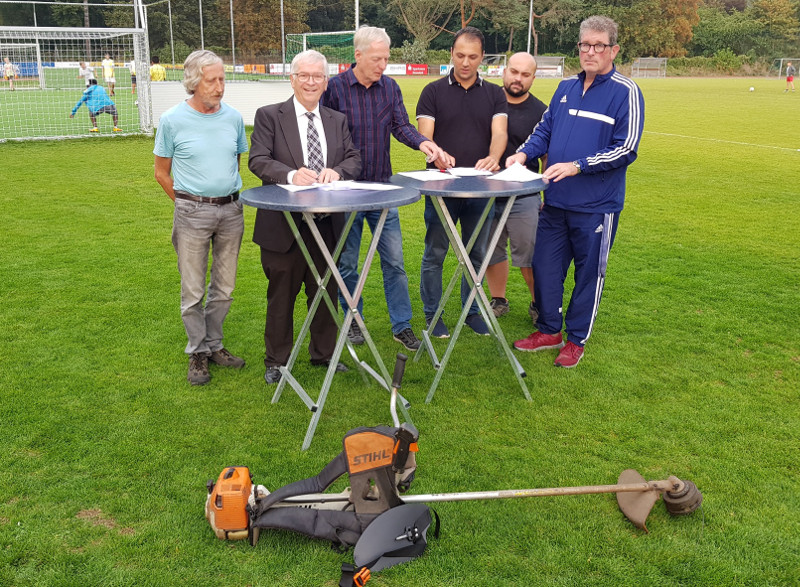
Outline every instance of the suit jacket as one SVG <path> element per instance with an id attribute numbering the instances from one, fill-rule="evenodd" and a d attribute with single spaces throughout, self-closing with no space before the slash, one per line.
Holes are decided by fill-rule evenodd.
<path id="1" fill-rule="evenodd" d="M 288 173 L 305 165 L 293 97 L 286 102 L 262 107 L 256 111 L 248 167 L 265 184 L 287 183 Z M 334 170 L 344 179 L 357 179 L 361 169 L 360 152 L 355 148 L 348 128 L 346 115 L 320 105 L 320 118 L 323 125 L 327 147 L 327 160 L 325 166 Z M 268 250 L 283 253 L 287 252 L 295 240 L 282 212 L 258 209 L 256 217 L 253 239 L 256 244 Z M 333 214 L 334 225 L 339 233 L 344 225 L 344 214 Z M 292 214 L 299 226 L 301 214 Z"/>

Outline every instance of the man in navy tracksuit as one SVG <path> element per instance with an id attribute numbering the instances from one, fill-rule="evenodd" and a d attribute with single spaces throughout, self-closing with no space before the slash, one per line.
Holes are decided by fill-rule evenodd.
<path id="1" fill-rule="evenodd" d="M 575 367 L 583 356 L 583 348 L 592 331 L 603 288 L 609 251 L 612 246 L 624 200 L 627 167 L 636 159 L 644 121 L 644 102 L 640 91 L 634 82 L 616 72 L 613 62 L 618 52 L 616 23 L 607 17 L 593 16 L 581 23 L 579 50 L 582 73 L 560 83 L 542 120 L 516 154 L 507 159 L 506 166 L 546 154 L 549 164 L 543 176 L 551 182 L 545 193 L 545 204 L 540 214 L 533 260 L 535 295 L 539 307 L 538 330 L 525 339 L 514 342 L 514 347 L 522 352 L 561 348 L 555 366 Z M 562 309 L 565 277 L 571 262 L 575 265 L 575 285 L 565 319 L 567 342 L 565 346 L 562 335 Z"/>

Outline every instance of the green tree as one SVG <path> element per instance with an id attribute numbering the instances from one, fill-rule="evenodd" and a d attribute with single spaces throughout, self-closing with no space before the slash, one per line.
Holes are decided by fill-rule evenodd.
<path id="1" fill-rule="evenodd" d="M 774 54 L 796 51 L 798 47 L 798 34 L 800 30 L 800 23 L 797 16 L 797 5 L 788 0 L 755 0 L 751 6 L 749 12 L 755 20 L 763 25 L 767 47 L 770 53 Z"/>
<path id="2" fill-rule="evenodd" d="M 757 54 L 763 53 L 764 42 L 763 35 L 764 24 L 751 18 L 746 13 L 734 10 L 729 13 L 725 11 L 724 6 L 704 5 L 698 9 L 699 21 L 693 31 L 693 36 L 689 48 L 691 54 L 710 57 L 724 49 L 728 49 L 738 56 L 752 51 Z"/>
<path id="3" fill-rule="evenodd" d="M 404 25 L 416 42 L 424 48 L 428 47 L 431 41 L 444 32 L 446 27 L 459 5 L 451 0 L 394 0 L 391 4 L 399 22 Z"/>

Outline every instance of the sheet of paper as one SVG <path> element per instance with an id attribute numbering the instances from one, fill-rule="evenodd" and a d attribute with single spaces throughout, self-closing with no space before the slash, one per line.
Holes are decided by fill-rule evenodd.
<path id="1" fill-rule="evenodd" d="M 542 178 L 543 176 L 528 169 L 520 163 L 514 163 L 512 166 L 490 177 L 489 179 L 505 181 L 527 182 Z"/>
<path id="2" fill-rule="evenodd" d="M 322 184 L 317 183 L 307 186 L 301 186 L 289 184 L 277 184 L 282 188 L 291 192 L 297 192 L 311 189 L 318 188 L 328 191 L 334 191 L 357 190 L 383 191 L 401 189 L 402 186 L 398 186 L 389 184 L 361 182 L 345 180 Z"/>
<path id="3" fill-rule="evenodd" d="M 420 181 L 434 181 L 454 178 L 448 173 L 437 170 L 429 169 L 423 171 L 399 172 L 398 175 L 402 175 Z"/>
<path id="4" fill-rule="evenodd" d="M 466 167 L 455 167 L 448 170 L 449 173 L 458 177 L 488 176 L 492 174 L 492 172 L 485 170 L 479 170 L 474 168 Z"/>
<path id="5" fill-rule="evenodd" d="M 351 181 L 347 180 L 337 181 L 326 184 L 314 184 L 324 190 L 329 191 L 359 190 L 380 191 L 386 191 L 390 190 L 401 189 L 402 186 L 398 186 L 389 184 Z"/>
<path id="6" fill-rule="evenodd" d="M 290 184 L 278 184 L 278 186 L 288 191 L 293 192 L 303 191 L 317 187 L 316 185 L 302 186 Z"/>

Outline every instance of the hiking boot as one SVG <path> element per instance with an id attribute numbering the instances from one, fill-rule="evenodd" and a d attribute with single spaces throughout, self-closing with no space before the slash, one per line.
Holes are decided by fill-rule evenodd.
<path id="1" fill-rule="evenodd" d="M 446 339 L 450 337 L 449 331 L 440 316 L 435 325 L 431 326 L 431 317 L 426 320 L 428 332 L 429 332 L 430 336 L 437 338 Z"/>
<path id="2" fill-rule="evenodd" d="M 421 344 L 420 342 L 411 328 L 407 328 L 393 335 L 394 340 L 401 343 L 408 351 L 415 351 L 419 349 Z"/>
<path id="3" fill-rule="evenodd" d="M 510 309 L 509 303 L 507 299 L 500 297 L 493 297 L 490 302 L 490 306 L 495 316 L 499 317 L 508 313 Z"/>
<path id="4" fill-rule="evenodd" d="M 532 352 L 550 349 L 559 349 L 564 346 L 563 339 L 561 332 L 551 335 L 536 331 L 524 339 L 515 341 L 513 345 L 515 349 L 521 351 Z"/>
<path id="5" fill-rule="evenodd" d="M 468 316 L 465 320 L 465 324 L 473 330 L 476 334 L 488 336 L 490 333 L 489 329 L 482 317 L 478 314 L 473 314 Z"/>
<path id="6" fill-rule="evenodd" d="M 361 330 L 358 324 L 354 320 L 350 325 L 347 336 L 349 342 L 354 345 L 360 345 L 364 343 L 365 339 Z"/>
<path id="7" fill-rule="evenodd" d="M 204 385 L 210 381 L 210 376 L 208 368 L 208 356 L 196 353 L 190 356 L 187 379 L 191 385 Z"/>
<path id="8" fill-rule="evenodd" d="M 538 309 L 533 301 L 531 301 L 528 309 L 528 313 L 533 323 L 534 328 L 539 317 L 539 313 Z"/>
<path id="9" fill-rule="evenodd" d="M 209 358 L 210 361 L 218 365 L 225 367 L 241 368 L 245 366 L 245 361 L 242 359 L 230 353 L 227 349 L 223 348 L 212 352 Z"/>
<path id="10" fill-rule="evenodd" d="M 584 351 L 583 347 L 580 346 L 568 341 L 562 349 L 553 364 L 558 367 L 571 368 L 576 367 L 583 355 Z"/>

